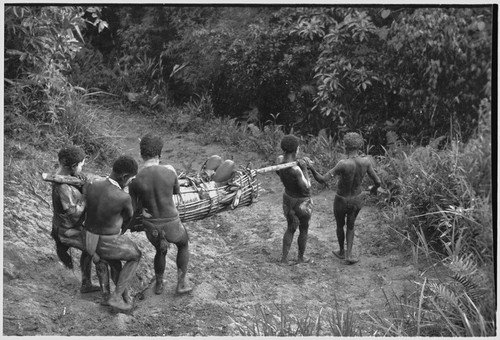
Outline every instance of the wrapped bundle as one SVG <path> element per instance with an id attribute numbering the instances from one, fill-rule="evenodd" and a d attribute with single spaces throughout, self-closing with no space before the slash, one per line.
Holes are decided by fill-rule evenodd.
<path id="1" fill-rule="evenodd" d="M 231 179 L 224 183 L 220 183 L 213 181 L 208 181 L 201 176 L 191 177 L 179 177 L 181 188 L 181 194 L 173 196 L 180 218 L 183 222 L 200 220 L 223 211 L 252 204 L 258 196 L 260 185 L 256 178 L 256 172 L 248 169 L 244 169 L 235 171 Z"/>

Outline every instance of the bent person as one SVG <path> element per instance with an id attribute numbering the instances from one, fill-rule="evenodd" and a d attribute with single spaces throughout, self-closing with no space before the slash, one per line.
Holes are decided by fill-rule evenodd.
<path id="1" fill-rule="evenodd" d="M 123 311 L 130 310 L 133 306 L 132 300 L 128 290 L 129 282 L 135 273 L 141 257 L 141 253 L 136 244 L 123 234 L 133 215 L 133 209 L 130 195 L 122 190 L 130 179 L 137 174 L 138 167 L 137 162 L 130 156 L 121 156 L 114 162 L 111 174 L 106 180 L 94 182 L 84 187 L 87 207 L 85 225 L 85 242 L 87 251 L 92 255 L 94 261 L 105 260 L 112 268 L 112 278 L 115 284 L 115 289 L 113 293 L 107 292 L 110 296 L 108 301 L 109 305 Z M 121 261 L 125 261 L 123 268 Z"/>
<path id="2" fill-rule="evenodd" d="M 283 202 L 283 209 L 284 215 L 287 221 L 287 228 L 283 236 L 282 255 L 281 262 L 286 264 L 288 255 L 293 239 L 295 231 L 299 228 L 298 245 L 298 255 L 297 262 L 300 263 L 310 261 L 304 255 L 306 248 L 308 236 L 309 223 L 313 212 L 313 202 L 311 196 L 311 185 L 306 165 L 310 164 L 310 160 L 306 158 L 297 160 L 297 156 L 299 151 L 299 139 L 293 135 L 287 135 L 282 138 L 281 145 L 284 154 L 278 157 L 278 163 L 285 163 L 297 161 L 298 165 L 283 169 L 277 171 L 281 181 L 284 185 Z"/>
<path id="3" fill-rule="evenodd" d="M 193 289 L 187 282 L 186 278 L 189 260 L 189 239 L 187 231 L 180 219 L 178 211 L 174 202 L 173 195 L 180 193 L 179 181 L 175 169 L 169 165 L 160 165 L 160 157 L 164 142 L 157 136 L 147 135 L 140 140 L 140 152 L 144 162 L 143 166 L 136 177 L 129 186 L 129 191 L 134 206 L 135 216 L 139 217 L 148 239 L 155 248 L 154 268 L 156 279 L 155 294 L 161 294 L 164 288 L 163 280 L 166 264 L 166 256 L 169 243 L 175 244 L 177 248 L 176 264 L 177 268 L 177 277 L 176 294 L 189 293 Z"/>
<path id="4" fill-rule="evenodd" d="M 376 194 L 381 182 L 374 170 L 370 158 L 358 154 L 363 145 L 363 139 L 358 133 L 350 132 L 345 135 L 343 139 L 347 157 L 347 159 L 340 160 L 334 168 L 330 170 L 324 175 L 319 174 L 316 170 L 310 167 L 313 175 L 318 182 L 325 184 L 328 178 L 334 176 L 338 176 L 339 180 L 337 186 L 337 191 L 334 200 L 334 214 L 337 226 L 336 230 L 339 246 L 339 252 L 333 252 L 339 259 L 345 259 L 345 264 L 353 264 L 359 261 L 352 256 L 352 249 L 354 237 L 354 231 L 355 221 L 363 205 L 362 182 L 366 173 L 372 179 L 375 184 L 371 189 L 371 194 Z M 346 238 L 347 244 L 347 251 L 344 250 L 344 242 Z M 344 233 L 344 227 L 346 224 L 346 233 Z"/>
<path id="5" fill-rule="evenodd" d="M 55 240 L 56 248 L 56 252 L 59 258 L 67 268 L 72 269 L 73 267 L 72 258 L 68 252 L 71 247 L 81 250 L 80 264 L 82 280 L 81 284 L 80 293 L 86 293 L 100 291 L 100 287 L 92 285 L 91 278 L 92 257 L 85 250 L 82 233 L 83 229 L 84 212 L 86 207 L 84 197 L 80 189 L 74 186 L 67 184 L 52 183 L 52 195 L 53 215 L 51 236 Z M 58 154 L 59 166 L 56 175 L 75 176 L 82 176 L 81 172 L 85 162 L 85 153 L 81 148 L 74 146 L 70 146 L 61 148 Z M 96 268 L 101 287 L 105 284 L 105 277 L 108 269 L 106 263 L 98 262 Z"/>

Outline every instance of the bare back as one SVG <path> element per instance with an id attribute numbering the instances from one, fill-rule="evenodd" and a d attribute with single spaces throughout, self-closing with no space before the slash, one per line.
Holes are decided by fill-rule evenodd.
<path id="1" fill-rule="evenodd" d="M 278 170 L 279 176 L 285 188 L 285 192 L 291 197 L 302 198 L 306 197 L 310 197 L 310 184 L 305 177 L 301 169 L 297 165 L 289 168 Z"/>
<path id="2" fill-rule="evenodd" d="M 133 214 L 132 204 L 130 196 L 119 188 L 107 180 L 96 181 L 86 187 L 86 203 L 87 207 L 85 225 L 86 229 L 93 233 L 101 235 L 114 235 L 119 233 L 123 224 L 128 222 L 131 218 Z"/>
<path id="3" fill-rule="evenodd" d="M 340 177 L 337 188 L 337 194 L 344 197 L 350 197 L 359 195 L 362 191 L 362 182 L 365 174 L 368 174 L 371 179 L 375 182 L 380 182 L 374 171 L 373 167 L 369 158 L 358 156 L 359 157 L 350 158 L 340 161 L 331 171 L 333 175 L 337 175 Z"/>
<path id="4" fill-rule="evenodd" d="M 170 166 L 158 165 L 152 165 L 142 169 L 130 185 L 129 190 L 130 194 L 136 205 L 136 210 L 141 209 L 152 216 L 152 218 L 165 218 L 177 216 L 178 212 L 173 199 L 173 195 L 180 192 L 178 178 L 174 168 Z"/>

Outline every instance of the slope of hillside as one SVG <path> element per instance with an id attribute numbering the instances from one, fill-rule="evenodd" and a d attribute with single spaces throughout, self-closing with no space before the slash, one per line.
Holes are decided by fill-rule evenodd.
<path id="1" fill-rule="evenodd" d="M 186 223 L 191 242 L 191 257 L 188 277 L 195 287 L 191 294 L 180 296 L 174 294 L 176 273 L 175 264 L 176 246 L 170 247 L 167 263 L 165 292 L 159 296 L 154 294 L 153 267 L 154 250 L 143 233 L 128 233 L 141 248 L 143 255 L 137 274 L 132 283 L 136 306 L 130 314 L 117 313 L 99 304 L 100 293 L 79 294 L 80 275 L 78 265 L 79 251 L 73 250 L 75 270 L 68 270 L 58 261 L 51 235 L 50 185 L 40 180 L 39 173 L 52 170 L 33 168 L 33 173 L 20 176 L 13 175 L 7 163 L 4 167 L 3 290 L 3 335 L 120 336 L 194 335 L 215 336 L 239 335 L 236 323 L 243 323 L 254 316 L 254 307 L 260 304 L 271 308 L 282 303 L 298 318 L 307 311 L 332 310 L 337 306 L 342 311 L 352 310 L 356 313 L 383 310 L 386 302 L 383 291 L 400 296 L 406 293 L 406 287 L 418 273 L 409 260 L 403 258 L 381 222 L 373 201 L 361 211 L 356 227 L 354 251 L 360 258 L 360 262 L 352 266 L 345 266 L 331 253 L 338 248 L 332 211 L 333 191 L 315 186 L 314 199 L 315 204 L 306 255 L 312 259 L 310 263 L 295 265 L 280 265 L 282 236 L 286 223 L 282 214 L 281 199 L 282 187 L 275 173 L 259 175 L 262 191 L 254 204 L 198 221 Z M 210 155 L 217 154 L 243 165 L 252 162 L 254 168 L 266 166 L 257 154 L 226 150 L 216 145 L 199 145 L 192 134 L 180 135 L 161 130 L 146 118 L 115 112 L 113 118 L 121 121 L 121 151 L 140 160 L 138 138 L 150 131 L 158 132 L 166 140 L 161 161 L 179 170 L 199 170 L 202 164 Z M 289 257 L 297 258 L 296 234 Z M 49 160 L 57 158 L 55 152 L 46 155 Z M 107 173 L 110 169 L 100 169 L 101 173 Z"/>

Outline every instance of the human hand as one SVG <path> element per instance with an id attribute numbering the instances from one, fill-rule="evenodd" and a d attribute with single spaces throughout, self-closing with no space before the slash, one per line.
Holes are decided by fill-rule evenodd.
<path id="1" fill-rule="evenodd" d="M 88 180 L 88 178 L 86 174 L 82 173 L 77 173 L 79 174 L 75 174 L 74 177 L 76 177 L 83 181 L 83 182 L 87 182 Z"/>
<path id="2" fill-rule="evenodd" d="M 311 159 L 308 157 L 304 157 L 302 158 L 306 164 L 308 168 L 312 167 L 313 163 Z"/>
<path id="3" fill-rule="evenodd" d="M 306 171 L 307 169 L 307 164 L 305 160 L 303 159 L 299 159 L 297 160 L 297 164 L 301 169 L 302 171 Z"/>

